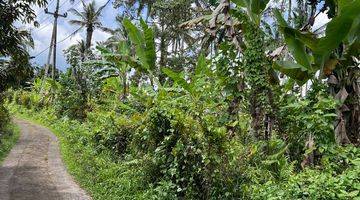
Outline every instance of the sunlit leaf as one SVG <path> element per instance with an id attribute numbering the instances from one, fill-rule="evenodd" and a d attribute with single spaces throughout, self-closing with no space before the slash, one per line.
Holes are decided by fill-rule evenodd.
<path id="1" fill-rule="evenodd" d="M 148 62 L 145 49 L 145 40 L 143 35 L 139 29 L 128 19 L 125 18 L 123 21 L 123 25 L 128 33 L 129 37 L 131 41 L 135 47 L 136 51 L 136 56 L 138 57 L 144 68 L 148 69 L 150 68 Z"/>
<path id="2" fill-rule="evenodd" d="M 181 73 L 179 73 L 175 72 L 168 68 L 164 68 L 161 70 L 177 84 L 186 90 L 190 92 L 190 84 L 188 83 L 187 82 L 183 77 Z"/>

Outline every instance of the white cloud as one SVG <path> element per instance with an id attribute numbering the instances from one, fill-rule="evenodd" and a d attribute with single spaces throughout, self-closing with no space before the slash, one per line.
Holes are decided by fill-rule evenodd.
<path id="1" fill-rule="evenodd" d="M 110 37 L 111 35 L 109 33 L 103 32 L 99 30 L 95 30 L 93 37 L 93 44 L 94 44 L 99 41 L 103 41 Z"/>
<path id="2" fill-rule="evenodd" d="M 109 0 L 96 0 L 96 4 L 98 7 L 103 5 Z"/>
<path id="3" fill-rule="evenodd" d="M 314 22 L 314 24 L 312 28 L 313 31 L 316 30 L 322 26 L 328 23 L 330 20 L 327 16 L 327 14 L 322 12 L 322 13 L 319 14 L 316 18 Z"/>
<path id="4" fill-rule="evenodd" d="M 27 26 L 27 28 L 31 28 L 35 44 L 35 48 L 32 50 L 30 50 L 31 55 L 36 55 L 48 47 L 50 43 L 52 33 L 53 25 L 52 26 L 53 17 L 49 17 L 44 12 L 43 8 L 34 7 L 34 9 L 37 15 L 37 20 L 41 23 L 39 28 L 35 28 L 32 26 Z M 63 54 L 63 50 L 85 38 L 85 31 L 81 31 L 73 36 L 58 44 L 57 49 L 57 64 L 60 69 L 65 69 L 67 65 L 65 58 Z M 58 25 L 57 40 L 58 42 L 67 37 L 77 29 L 77 27 L 70 25 L 68 22 L 68 20 L 76 18 L 69 12 L 67 18 L 58 18 Z M 112 28 L 116 25 L 115 21 L 115 17 L 118 11 L 112 7 L 110 2 L 106 8 L 105 8 L 101 19 L 103 23 L 103 25 Z M 93 39 L 92 44 L 96 44 L 97 41 L 103 41 L 107 39 L 110 35 L 99 30 L 96 30 L 93 35 Z M 75 0 L 75 6 L 67 2 L 61 7 L 60 12 L 65 12 L 72 7 L 79 10 L 82 10 L 82 4 Z M 33 60 L 40 65 L 43 65 L 47 62 L 48 50 L 47 50 Z M 96 0 L 97 7 L 101 6 L 107 2 L 107 0 Z M 56 3 L 52 3 L 49 8 L 49 10 L 53 11 Z M 61 3 L 66 0 L 60 0 L 60 5 L 63 4 Z M 85 0 L 86 3 L 91 0 Z"/>

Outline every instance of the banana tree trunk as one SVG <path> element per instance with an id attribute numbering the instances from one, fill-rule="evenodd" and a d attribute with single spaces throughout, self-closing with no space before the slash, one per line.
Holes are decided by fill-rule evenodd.
<path id="1" fill-rule="evenodd" d="M 331 92 L 335 99 L 342 103 L 337 109 L 337 113 L 338 117 L 335 123 L 335 138 L 337 143 L 341 145 L 345 145 L 350 143 L 355 144 L 360 144 L 360 72 L 359 68 L 353 67 L 349 67 L 346 71 L 347 75 L 346 77 L 339 76 L 335 73 L 329 77 L 328 82 Z"/>

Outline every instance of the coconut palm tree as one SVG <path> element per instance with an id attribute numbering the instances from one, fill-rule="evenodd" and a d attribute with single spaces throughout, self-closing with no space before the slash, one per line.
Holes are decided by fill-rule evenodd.
<path id="1" fill-rule="evenodd" d="M 111 0 L 109 0 L 102 6 L 97 9 L 96 8 L 95 0 L 92 1 L 91 3 L 87 4 L 82 0 L 81 1 L 83 5 L 83 10 L 79 11 L 73 8 L 68 11 L 72 13 L 76 16 L 80 18 L 79 19 L 71 20 L 68 22 L 73 25 L 79 26 L 79 27 L 74 33 L 74 34 L 81 30 L 85 28 L 86 30 L 86 49 L 89 49 L 91 46 L 91 42 L 93 33 L 95 29 L 99 29 L 107 32 L 111 30 L 105 27 L 104 27 L 100 21 L 100 19 L 101 13 L 110 1 Z"/>

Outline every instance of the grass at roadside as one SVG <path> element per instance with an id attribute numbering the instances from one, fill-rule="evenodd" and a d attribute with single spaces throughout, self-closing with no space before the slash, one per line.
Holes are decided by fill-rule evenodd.
<path id="1" fill-rule="evenodd" d="M 38 112 L 31 110 L 25 109 L 19 106 L 11 105 L 9 109 L 14 116 L 21 118 L 46 127 L 52 131 L 58 138 L 60 142 L 60 148 L 62 159 L 70 173 L 80 185 L 83 188 L 91 195 L 93 199 L 105 200 L 109 199 L 113 200 L 120 199 L 149 199 L 148 196 L 155 191 L 150 188 L 145 188 L 141 177 L 142 161 L 130 160 L 132 161 L 120 160 L 114 159 L 113 155 L 109 152 L 104 151 L 99 152 L 91 145 L 88 134 L 89 131 L 86 126 L 78 122 L 65 119 L 57 119 L 52 117 L 51 113 L 45 110 Z"/>
<path id="2" fill-rule="evenodd" d="M 27 109 L 21 106 L 9 104 L 9 110 L 21 118 L 28 119 L 44 125 L 52 130 L 59 137 L 63 159 L 69 171 L 83 188 L 87 190 L 94 200 L 141 199 L 178 199 L 171 193 L 174 188 L 167 182 L 161 180 L 154 184 L 147 179 L 149 170 L 152 170 L 151 161 L 147 155 L 141 156 L 130 156 L 119 157 L 110 149 L 103 148 L 102 144 L 98 142 L 97 134 L 99 130 L 99 123 L 103 123 L 106 121 L 99 120 L 98 124 L 90 121 L 81 122 L 64 117 L 58 118 L 54 110 L 50 108 L 41 110 L 33 109 Z M 283 169 L 278 171 L 281 180 L 270 179 L 265 182 L 250 182 L 248 178 L 258 176 L 263 171 L 255 170 L 253 166 L 245 166 L 247 170 L 243 175 L 237 176 L 240 181 L 239 187 L 248 190 L 244 199 L 343 199 L 345 200 L 352 199 L 356 200 L 359 195 L 360 181 L 360 152 L 357 147 L 349 145 L 345 147 L 329 147 L 322 160 L 323 164 L 322 169 L 318 168 L 309 168 L 296 173 L 291 169 Z M 102 115 L 97 115 L 101 120 Z M 247 179 L 242 179 L 244 174 Z M 227 185 L 221 187 L 226 189 Z"/>
<path id="3" fill-rule="evenodd" d="M 16 143 L 20 135 L 20 128 L 15 124 L 11 123 L 7 128 L 3 134 L 3 135 L 0 136 L 0 164 L 2 163 L 12 148 Z"/>

